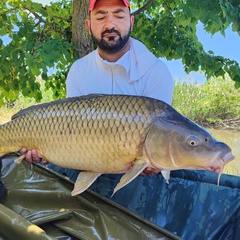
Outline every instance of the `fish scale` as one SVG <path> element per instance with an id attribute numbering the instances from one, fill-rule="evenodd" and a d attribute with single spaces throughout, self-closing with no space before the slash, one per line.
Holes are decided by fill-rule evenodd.
<path id="1" fill-rule="evenodd" d="M 0 155 L 17 151 L 24 147 L 30 150 L 35 148 L 41 157 L 52 163 L 65 168 L 86 170 L 80 173 L 74 188 L 72 195 L 80 194 L 98 177 L 103 173 L 125 173 L 114 191 L 119 189 L 127 184 L 140 174 L 147 166 L 168 172 L 175 169 L 207 169 L 213 171 L 219 170 L 220 174 L 225 164 L 233 159 L 230 148 L 225 144 L 217 141 L 205 130 L 180 114 L 169 105 L 161 101 L 147 97 L 120 95 L 90 95 L 55 101 L 30 107 L 22 110 L 13 116 L 11 121 L 0 126 Z M 199 142 L 199 147 L 188 143 Z M 209 142 L 201 140 L 209 138 Z M 20 156 L 19 161 L 24 158 Z"/>
<path id="2" fill-rule="evenodd" d="M 14 129 L 23 129 L 13 134 L 22 136 L 22 140 L 17 142 L 19 147 L 24 146 L 29 149 L 36 147 L 40 150 L 41 155 L 51 162 L 69 168 L 77 168 L 78 160 L 84 161 L 86 166 L 80 167 L 84 170 L 88 170 L 97 169 L 94 165 L 97 158 L 98 165 L 102 158 L 103 164 L 108 158 L 108 167 L 107 172 L 111 172 L 111 168 L 113 168 L 113 172 L 118 171 L 123 171 L 122 166 L 117 167 L 118 163 L 109 165 L 113 161 L 117 162 L 126 156 L 129 158 L 129 155 L 133 156 L 131 162 L 137 157 L 138 147 L 141 143 L 143 131 L 143 122 L 134 123 L 133 119 L 136 114 L 143 114 L 141 107 L 136 105 L 132 106 L 130 99 L 126 98 L 128 101 L 122 100 L 118 102 L 116 97 L 111 103 L 105 101 L 101 101 L 102 98 L 96 99 L 96 101 L 89 101 L 87 97 L 86 101 L 68 102 L 64 101 L 52 106 L 41 108 L 37 107 L 33 112 L 31 107 L 28 112 L 29 113 L 13 119 L 18 124 Z M 80 119 L 77 113 L 79 112 L 74 109 L 84 109 Z M 116 108 L 122 103 L 121 111 L 117 115 Z M 74 152 L 74 155 L 64 153 L 69 150 Z M 77 155 L 75 148 L 80 150 Z M 51 120 L 57 118 L 57 123 Z M 120 118 L 119 115 L 123 115 L 125 111 L 124 117 Z M 110 159 L 112 154 L 114 152 L 113 159 Z M 134 109 L 132 115 L 130 109 Z M 91 151 L 92 148 L 98 151 Z M 135 108 L 139 108 L 139 113 Z M 60 104 L 61 107 L 56 107 Z"/>

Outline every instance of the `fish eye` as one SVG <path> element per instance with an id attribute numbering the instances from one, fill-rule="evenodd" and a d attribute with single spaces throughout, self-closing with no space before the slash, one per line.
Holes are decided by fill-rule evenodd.
<path id="1" fill-rule="evenodd" d="M 194 136 L 189 136 L 188 139 L 188 143 L 189 145 L 195 147 L 193 146 L 197 146 L 199 142 L 197 138 Z"/>
<path id="2" fill-rule="evenodd" d="M 196 146 L 197 144 L 198 143 L 194 140 L 190 140 L 189 143 L 191 146 Z"/>

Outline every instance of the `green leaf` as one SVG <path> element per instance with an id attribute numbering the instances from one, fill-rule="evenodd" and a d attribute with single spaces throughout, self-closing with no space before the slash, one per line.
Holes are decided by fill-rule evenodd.
<path id="1" fill-rule="evenodd" d="M 34 77 L 35 76 L 39 76 L 41 73 L 40 68 L 39 70 L 38 66 L 32 65 L 30 68 L 30 70 Z"/>
<path id="2" fill-rule="evenodd" d="M 211 50 L 209 50 L 208 52 L 209 54 L 213 54 L 215 53 Z"/>
<path id="3" fill-rule="evenodd" d="M 182 25 L 184 27 L 188 26 L 191 22 L 191 18 L 190 18 L 185 15 L 183 15 L 178 18 L 180 25 Z"/>
<path id="4" fill-rule="evenodd" d="M 234 85 L 236 89 L 239 89 L 240 87 L 240 80 L 239 82 L 235 82 L 235 85 Z"/>

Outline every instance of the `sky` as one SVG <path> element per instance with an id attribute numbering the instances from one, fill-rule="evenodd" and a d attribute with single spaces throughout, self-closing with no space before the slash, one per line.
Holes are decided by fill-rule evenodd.
<path id="1" fill-rule="evenodd" d="M 224 36 L 219 33 L 214 34 L 213 36 L 205 32 L 201 23 L 197 27 L 197 33 L 199 41 L 203 44 L 204 50 L 207 51 L 212 50 L 215 55 L 219 55 L 236 61 L 240 63 L 240 36 L 236 32 L 232 32 L 232 29 L 227 29 Z M 185 73 L 182 65 L 181 60 L 166 61 L 163 59 L 170 71 L 174 79 L 179 80 L 184 80 L 192 82 L 204 83 L 206 79 L 201 73 L 191 72 L 188 74 Z"/>
<path id="2" fill-rule="evenodd" d="M 216 56 L 218 55 L 240 62 L 240 36 L 236 32 L 232 32 L 231 29 L 227 29 L 224 37 L 219 33 L 214 34 L 213 36 L 205 32 L 202 25 L 200 23 L 197 27 L 197 33 L 199 40 L 203 45 L 205 51 L 212 50 Z M 162 59 L 168 67 L 172 75 L 175 80 L 184 80 L 189 82 L 193 82 L 204 83 L 206 79 L 205 79 L 204 75 L 194 72 L 190 72 L 189 74 L 185 74 L 181 60 L 175 60 L 169 61 Z M 33 0 L 33 1 L 41 3 L 45 5 L 55 1 L 47 0 Z"/>

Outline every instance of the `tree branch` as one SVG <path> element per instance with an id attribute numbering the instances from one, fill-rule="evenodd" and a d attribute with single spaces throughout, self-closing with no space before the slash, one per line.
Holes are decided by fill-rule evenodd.
<path id="1" fill-rule="evenodd" d="M 137 10 L 130 15 L 134 15 L 134 16 L 142 12 L 148 8 L 150 6 L 151 6 L 154 1 L 155 0 L 149 0 L 147 3 Z"/>
<path id="2" fill-rule="evenodd" d="M 34 15 L 35 18 L 39 20 L 38 24 L 40 24 L 42 22 L 46 24 L 46 22 L 43 18 L 42 16 L 37 13 L 32 11 L 29 9 L 25 7 L 23 8 L 29 12 L 29 13 Z"/>
<path id="3" fill-rule="evenodd" d="M 25 7 L 24 8 L 24 9 L 29 11 L 29 12 L 35 16 L 35 18 L 40 19 L 38 20 L 44 23 L 46 23 L 46 22 L 41 15 L 40 15 L 36 12 L 30 11 L 32 10 Z M 52 15 L 52 18 L 56 18 L 64 21 L 68 21 L 68 19 L 64 18 L 54 15 Z"/>

